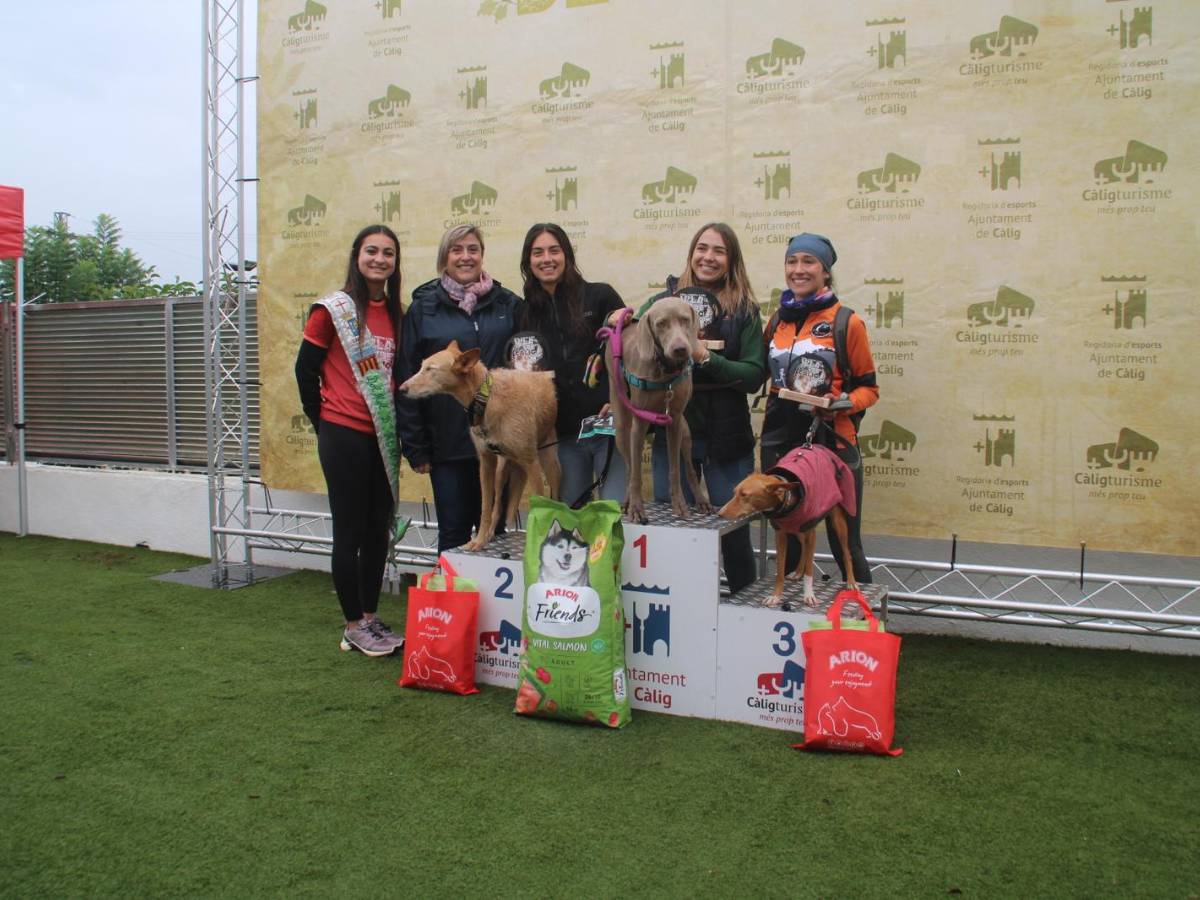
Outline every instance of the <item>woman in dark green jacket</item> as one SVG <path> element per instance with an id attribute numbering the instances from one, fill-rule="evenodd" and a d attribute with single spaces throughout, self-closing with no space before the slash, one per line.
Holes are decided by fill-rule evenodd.
<path id="1" fill-rule="evenodd" d="M 648 301 L 643 310 L 660 297 L 675 295 L 687 289 L 704 289 L 716 298 L 719 310 L 714 321 L 705 328 L 704 338 L 723 341 L 724 348 L 709 350 L 693 367 L 693 396 L 685 412 L 692 437 L 693 462 L 702 474 L 712 503 L 717 507 L 731 499 L 735 486 L 754 469 L 755 437 L 751 428 L 749 396 L 758 392 L 766 376 L 762 317 L 745 268 L 738 237 L 728 224 L 716 222 L 703 225 L 692 238 L 686 267 L 680 278 L 668 277 L 667 290 Z M 722 538 L 723 563 L 730 590 L 735 592 L 755 581 L 757 573 L 747 525 Z M 656 428 L 652 459 L 655 500 L 664 502 L 669 499 L 668 462 L 665 433 Z M 685 482 L 684 489 L 689 503 L 693 501 Z"/>

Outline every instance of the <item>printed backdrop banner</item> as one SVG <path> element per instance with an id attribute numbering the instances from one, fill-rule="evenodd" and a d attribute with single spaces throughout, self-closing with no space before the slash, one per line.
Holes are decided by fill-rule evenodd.
<path id="1" fill-rule="evenodd" d="M 868 322 L 882 397 L 862 423 L 867 532 L 929 537 L 1196 554 L 1200 491 L 1188 460 L 1200 441 L 1196 380 L 1188 368 L 1199 346 L 1190 292 L 1197 283 L 1200 5 L 1191 0 L 994 0 L 965 4 L 915 0 L 808 5 L 778 0 L 441 0 L 260 0 L 258 130 L 262 466 L 271 486 L 324 491 L 312 433 L 302 414 L 291 371 L 311 301 L 342 284 L 352 235 L 364 224 L 385 221 L 400 235 L 406 292 L 432 277 L 437 242 L 448 225 L 479 222 L 486 239 L 486 269 L 519 294 L 519 246 L 530 223 L 556 220 L 572 237 L 586 278 L 612 283 L 631 306 L 641 302 L 684 266 L 689 239 L 703 222 L 726 220 L 737 230 L 764 313 L 779 301 L 786 240 L 801 229 L 827 234 L 838 248 L 837 293 Z M 428 480 L 406 469 L 400 487 L 405 499 L 430 497 Z"/>

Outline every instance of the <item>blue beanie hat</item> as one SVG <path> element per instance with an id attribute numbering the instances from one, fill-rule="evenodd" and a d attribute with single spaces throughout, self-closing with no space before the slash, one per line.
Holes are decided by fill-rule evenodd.
<path id="1" fill-rule="evenodd" d="M 810 254 L 821 261 L 826 271 L 830 271 L 837 258 L 837 254 L 829 239 L 821 235 L 805 232 L 791 238 L 787 246 L 786 257 L 802 252 Z"/>

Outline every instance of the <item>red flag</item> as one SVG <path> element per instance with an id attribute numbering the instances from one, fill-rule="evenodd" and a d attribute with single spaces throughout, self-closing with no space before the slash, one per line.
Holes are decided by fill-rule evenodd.
<path id="1" fill-rule="evenodd" d="M 23 189 L 0 185 L 0 259 L 23 257 L 23 234 L 24 230 L 23 207 Z"/>

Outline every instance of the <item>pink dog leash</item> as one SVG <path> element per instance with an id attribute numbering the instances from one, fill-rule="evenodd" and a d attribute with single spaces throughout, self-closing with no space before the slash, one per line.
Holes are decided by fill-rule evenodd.
<path id="1" fill-rule="evenodd" d="M 617 322 L 614 326 L 604 326 L 597 331 L 598 337 L 609 342 L 612 352 L 614 370 L 610 370 L 610 378 L 618 379 L 623 382 L 627 382 L 623 359 L 621 333 L 633 315 L 633 309 L 626 307 L 619 311 Z M 617 393 L 625 406 L 636 416 L 653 425 L 670 425 L 674 419 L 668 413 L 658 413 L 642 409 L 633 405 L 627 394 L 627 388 Z"/>

